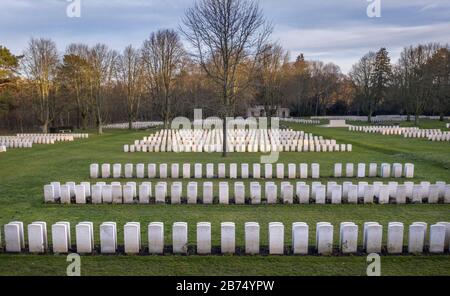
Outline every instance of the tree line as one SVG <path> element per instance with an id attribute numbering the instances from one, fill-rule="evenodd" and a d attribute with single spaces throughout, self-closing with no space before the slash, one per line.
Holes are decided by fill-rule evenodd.
<path id="1" fill-rule="evenodd" d="M 263 105 L 268 116 L 273 116 L 279 107 L 289 107 L 293 116 L 344 115 L 368 115 L 369 121 L 375 114 L 404 114 L 418 122 L 418 116 L 425 114 L 443 116 L 450 113 L 450 50 L 448 45 L 432 43 L 404 47 L 398 62 L 392 62 L 386 47 L 367 53 L 354 65 L 348 74 L 343 74 L 336 64 L 307 59 L 302 53 L 292 62 L 289 54 L 282 46 L 270 39 L 273 27 L 266 19 L 256 0 L 201 0 L 189 8 L 178 29 L 161 29 L 150 34 L 138 49 L 130 45 L 120 52 L 100 43 L 92 46 L 82 43 L 69 44 L 61 55 L 53 39 L 32 38 L 23 52 L 16 55 L 0 44 L 0 129 L 22 131 L 39 128 L 46 133 L 50 127 L 73 126 L 82 129 L 96 127 L 101 134 L 103 124 L 111 122 L 128 122 L 130 127 L 132 122 L 138 120 L 161 120 L 168 126 L 172 118 L 183 115 L 191 117 L 195 108 L 203 108 L 204 115 L 227 116 L 244 115 L 250 105 Z"/>

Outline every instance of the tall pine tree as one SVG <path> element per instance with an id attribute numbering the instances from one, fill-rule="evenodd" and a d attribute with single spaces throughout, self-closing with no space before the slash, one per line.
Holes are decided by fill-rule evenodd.
<path id="1" fill-rule="evenodd" d="M 387 90 L 392 73 L 392 67 L 390 61 L 389 54 L 386 48 L 381 48 L 376 54 L 374 64 L 374 70 L 372 74 L 371 80 L 371 84 L 373 88 L 373 95 L 369 103 L 369 110 L 368 119 L 371 123 L 372 115 L 376 110 L 378 105 L 385 99 Z"/>

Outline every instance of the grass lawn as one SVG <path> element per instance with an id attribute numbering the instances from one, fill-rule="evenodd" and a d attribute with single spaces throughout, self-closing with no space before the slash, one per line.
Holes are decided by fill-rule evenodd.
<path id="1" fill-rule="evenodd" d="M 150 222 L 159 221 L 165 223 L 166 243 L 170 242 L 171 224 L 177 221 L 184 221 L 189 223 L 189 244 L 195 244 L 195 223 L 205 221 L 211 222 L 213 246 L 220 246 L 220 222 L 232 221 L 236 223 L 236 245 L 243 248 L 244 232 L 244 222 L 255 221 L 261 224 L 261 244 L 267 245 L 267 223 L 277 221 L 285 223 L 286 244 L 290 243 L 291 224 L 298 221 L 307 222 L 310 227 L 310 236 L 312 245 L 316 222 L 329 221 L 335 226 L 335 244 L 338 240 L 338 223 L 350 220 L 360 225 L 367 221 L 377 221 L 383 225 L 386 239 L 387 223 L 393 221 L 404 222 L 406 226 L 413 221 L 422 221 L 432 224 L 442 221 L 450 221 L 450 205 L 301 205 L 247 206 L 129 205 L 49 205 L 43 203 L 43 185 L 55 181 L 89 181 L 89 163 L 174 163 L 193 162 L 204 163 L 259 162 L 260 154 L 247 154 L 235 153 L 224 159 L 218 154 L 180 153 L 142 153 L 126 154 L 122 152 L 122 144 L 128 144 L 149 134 L 145 132 L 108 131 L 101 137 L 93 135 L 87 140 L 51 145 L 37 145 L 32 149 L 12 149 L 0 155 L 0 226 L 17 219 L 27 224 L 34 221 L 46 221 L 49 226 L 58 221 L 71 221 L 73 238 L 75 224 L 82 221 L 93 221 L 97 232 L 100 223 L 107 221 L 117 221 L 119 245 L 123 240 L 123 223 L 133 221 L 142 222 L 143 243 L 146 244 L 146 225 Z M 364 275 L 366 267 L 365 256 L 308 257 L 286 256 L 191 256 L 187 257 L 171 256 L 87 256 L 82 258 L 82 275 Z M 329 129 L 313 126 L 290 124 L 293 128 L 336 139 L 340 143 L 353 143 L 353 152 L 317 153 L 281 153 L 280 163 L 320 162 L 322 175 L 329 176 L 321 181 L 336 180 L 331 177 L 334 163 L 411 162 L 415 164 L 415 181 L 445 181 L 450 184 L 450 143 L 429 142 L 421 139 L 405 139 L 401 137 L 350 132 L 345 129 Z M 41 255 L 15 255 L 0 253 L 0 275 L 64 275 L 67 264 L 65 256 Z M 448 254 L 441 256 L 382 256 L 382 275 L 450 275 L 450 261 Z M 425 128 L 443 128 L 445 124 L 435 121 L 421 121 Z M 96 244 L 100 240 L 96 232 Z M 366 179 L 371 182 L 379 179 Z"/>

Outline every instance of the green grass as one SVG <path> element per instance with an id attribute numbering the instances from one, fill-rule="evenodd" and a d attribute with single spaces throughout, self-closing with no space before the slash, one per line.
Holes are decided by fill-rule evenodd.
<path id="1" fill-rule="evenodd" d="M 52 145 L 37 145 L 32 150 L 19 149 L 0 154 L 0 226 L 15 219 L 27 223 L 39 220 L 50 224 L 62 220 L 71 222 L 73 237 L 75 224 L 81 221 L 93 221 L 97 232 L 100 223 L 107 221 L 118 221 L 118 235 L 119 245 L 123 240 L 123 223 L 133 221 L 142 222 L 143 243 L 146 244 L 146 226 L 149 222 L 160 221 L 165 223 L 166 244 L 170 242 L 170 227 L 173 222 L 184 221 L 189 223 L 189 244 L 195 245 L 195 223 L 207 220 L 212 223 L 213 245 L 220 245 L 220 222 L 232 221 L 236 223 L 236 241 L 238 248 L 243 246 L 243 227 L 245 222 L 253 221 L 261 223 L 261 244 L 267 245 L 267 226 L 269 222 L 279 221 L 285 223 L 286 243 L 290 243 L 291 222 L 304 221 L 310 225 L 310 244 L 314 243 L 315 223 L 327 220 L 335 226 L 335 243 L 338 237 L 338 223 L 345 221 L 353 221 L 361 226 L 364 221 L 377 221 L 383 224 L 386 238 L 387 222 L 398 221 L 408 224 L 415 221 L 423 221 L 431 224 L 441 221 L 449 221 L 450 205 L 301 205 L 247 206 L 129 205 L 51 205 L 43 203 L 42 186 L 52 181 L 89 181 L 89 163 L 172 163 L 195 162 L 204 163 L 259 162 L 260 154 L 245 154 L 235 153 L 224 159 L 218 154 L 135 153 L 127 154 L 122 152 L 123 145 L 146 136 L 149 132 L 108 131 L 103 137 L 92 135 L 90 139 Z M 188 257 L 168 256 L 159 257 L 145 256 L 140 257 L 122 256 L 83 256 L 82 274 L 89 275 L 282 275 L 364 275 L 366 265 L 364 256 L 332 257 L 258 256 L 254 257 L 236 256 L 192 256 Z M 321 164 L 321 174 L 330 177 L 323 180 L 337 180 L 331 177 L 334 162 L 378 162 L 413 162 L 415 166 L 415 181 L 445 181 L 450 184 L 450 143 L 439 143 L 416 139 L 350 132 L 345 129 L 329 129 L 313 126 L 290 124 L 293 128 L 336 139 L 341 143 L 353 143 L 353 152 L 325 153 L 282 153 L 279 160 L 284 163 L 317 162 Z M 382 257 L 382 273 L 386 275 L 450 275 L 450 260 L 447 256 L 392 256 Z M 41 256 L 0 254 L 0 274 L 38 275 L 42 274 L 57 275 L 64 274 L 67 264 L 64 256 L 43 255 Z M 435 121 L 422 121 L 425 127 L 441 127 L 442 123 Z M 378 179 L 365 179 L 371 182 Z M 98 232 L 95 240 L 98 244 Z"/>

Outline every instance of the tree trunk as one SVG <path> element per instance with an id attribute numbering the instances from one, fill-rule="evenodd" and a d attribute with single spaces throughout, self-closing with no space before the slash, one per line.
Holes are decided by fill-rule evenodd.
<path id="1" fill-rule="evenodd" d="M 227 116 L 225 111 L 223 121 L 223 150 L 222 155 L 223 157 L 227 157 L 227 125 L 226 120 Z"/>

